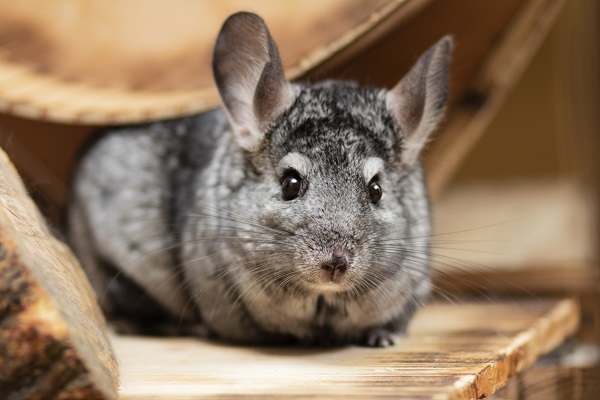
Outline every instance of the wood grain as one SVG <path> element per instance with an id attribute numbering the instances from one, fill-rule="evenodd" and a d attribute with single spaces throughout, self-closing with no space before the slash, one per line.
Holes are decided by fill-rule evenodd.
<path id="1" fill-rule="evenodd" d="M 30 399 L 116 399 L 117 364 L 106 332 L 105 322 L 89 283 L 77 261 L 67 246 L 54 237 L 28 195 L 17 173 L 4 152 L 0 149 L 0 398 L 13 400 Z"/>
<path id="2" fill-rule="evenodd" d="M 371 25 L 377 14 L 386 14 L 384 8 L 406 0 L 289 0 L 284 3 L 270 0 L 224 0 L 216 2 L 180 1 L 172 4 L 159 1 L 136 0 L 124 2 L 117 0 L 88 1 L 83 3 L 62 0 L 40 3 L 29 0 L 17 2 L 0 2 L 0 50 L 4 59 L 27 65 L 42 73 L 68 80 L 91 83 L 99 86 L 128 88 L 143 91 L 154 90 L 201 89 L 212 85 L 211 57 L 215 39 L 224 20 L 232 13 L 243 10 L 255 12 L 263 16 L 277 40 L 290 45 L 281 46 L 281 54 L 289 65 L 309 64 L 306 56 L 346 35 L 360 24 L 366 22 Z"/>
<path id="3" fill-rule="evenodd" d="M 424 399 L 476 399 L 488 396 L 507 383 L 509 379 L 533 363 L 541 355 L 553 349 L 576 330 L 579 322 L 577 301 L 568 299 L 480 303 L 460 302 L 453 304 L 432 304 L 421 310 L 411 324 L 407 337 L 398 346 L 382 349 L 355 347 L 306 349 L 298 348 L 238 347 L 192 339 L 159 339 L 117 336 L 112 339 L 120 361 L 121 383 L 119 395 L 122 400 L 155 399 L 238 398 L 377 398 Z"/>
<path id="4" fill-rule="evenodd" d="M 213 45 L 222 23 L 232 13 L 243 10 L 254 11 L 264 18 L 279 47 L 286 72 L 291 79 L 298 78 L 325 60 L 338 55 L 344 57 L 370 44 L 431 0 L 291 0 L 283 3 L 270 0 L 205 2 L 182 1 L 175 5 L 154 1 L 94 1 L 82 3 L 61 0 L 40 4 L 28 0 L 19 2 L 0 2 L 0 111 L 28 118 L 78 124 L 116 124 L 142 122 L 186 115 L 206 110 L 219 104 L 212 77 L 211 61 Z"/>

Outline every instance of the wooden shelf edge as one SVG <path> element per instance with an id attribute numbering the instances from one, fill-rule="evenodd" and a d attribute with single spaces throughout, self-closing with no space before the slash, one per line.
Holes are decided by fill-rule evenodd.
<path id="1" fill-rule="evenodd" d="M 465 399 L 464 394 L 475 392 L 478 398 L 484 398 L 506 385 L 510 379 L 534 364 L 538 358 L 559 346 L 568 336 L 573 336 L 580 324 L 580 312 L 578 300 L 572 299 L 563 299 L 545 316 L 536 321 L 530 328 L 519 334 L 509 346 L 498 354 L 498 358 L 493 362 L 477 376 L 470 389 L 449 398 L 452 399 Z"/>

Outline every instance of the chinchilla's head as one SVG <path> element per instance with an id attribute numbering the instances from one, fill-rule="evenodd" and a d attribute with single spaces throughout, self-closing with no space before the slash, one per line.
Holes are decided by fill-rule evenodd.
<path id="1" fill-rule="evenodd" d="M 286 80 L 276 47 L 262 19 L 251 13 L 239 13 L 230 17 L 223 27 L 216 44 L 213 65 L 217 85 L 237 143 L 257 172 L 254 184 L 258 189 L 247 199 L 249 212 L 255 212 L 258 223 L 280 233 L 275 240 L 260 242 L 270 257 L 261 256 L 262 264 L 268 259 L 273 274 L 283 282 L 319 292 L 364 293 L 375 287 L 385 291 L 397 290 L 385 281 L 403 281 L 408 291 L 416 279 L 426 280 L 429 225 L 428 199 L 418 158 L 431 133 L 443 116 L 447 97 L 448 63 L 453 41 L 448 37 L 443 38 L 424 54 L 391 91 L 359 87 L 350 83 L 330 81 L 319 84 L 291 84 Z"/>

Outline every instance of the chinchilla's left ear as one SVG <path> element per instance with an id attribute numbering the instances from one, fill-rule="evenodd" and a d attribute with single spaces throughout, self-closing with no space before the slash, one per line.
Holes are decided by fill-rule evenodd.
<path id="1" fill-rule="evenodd" d="M 411 165 L 417 160 L 430 135 L 434 131 L 444 115 L 448 96 L 448 69 L 453 43 L 451 36 L 445 36 L 430 48 L 427 52 L 422 55 L 406 76 L 401 79 L 392 90 L 387 93 L 386 102 L 388 110 L 393 116 L 400 127 L 403 142 L 401 159 L 404 164 Z"/>
<path id="2" fill-rule="evenodd" d="M 224 24 L 218 37 L 213 53 L 213 70 L 219 93 L 233 129 L 236 140 L 241 147 L 249 151 L 257 150 L 264 138 L 265 130 L 294 100 L 293 90 L 285 77 L 277 48 L 263 20 L 257 15 L 246 12 L 240 12 L 229 17 Z"/>

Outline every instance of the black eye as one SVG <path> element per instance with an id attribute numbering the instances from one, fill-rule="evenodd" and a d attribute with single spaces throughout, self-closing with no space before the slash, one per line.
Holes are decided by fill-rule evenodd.
<path id="1" fill-rule="evenodd" d="M 283 199 L 287 201 L 297 198 L 300 193 L 302 184 L 302 180 L 296 171 L 289 171 L 284 177 L 281 184 Z"/>
<path id="2" fill-rule="evenodd" d="M 371 200 L 373 204 L 378 204 L 382 196 L 382 189 L 378 181 L 377 181 L 376 178 L 372 179 L 368 186 L 369 195 Z"/>

